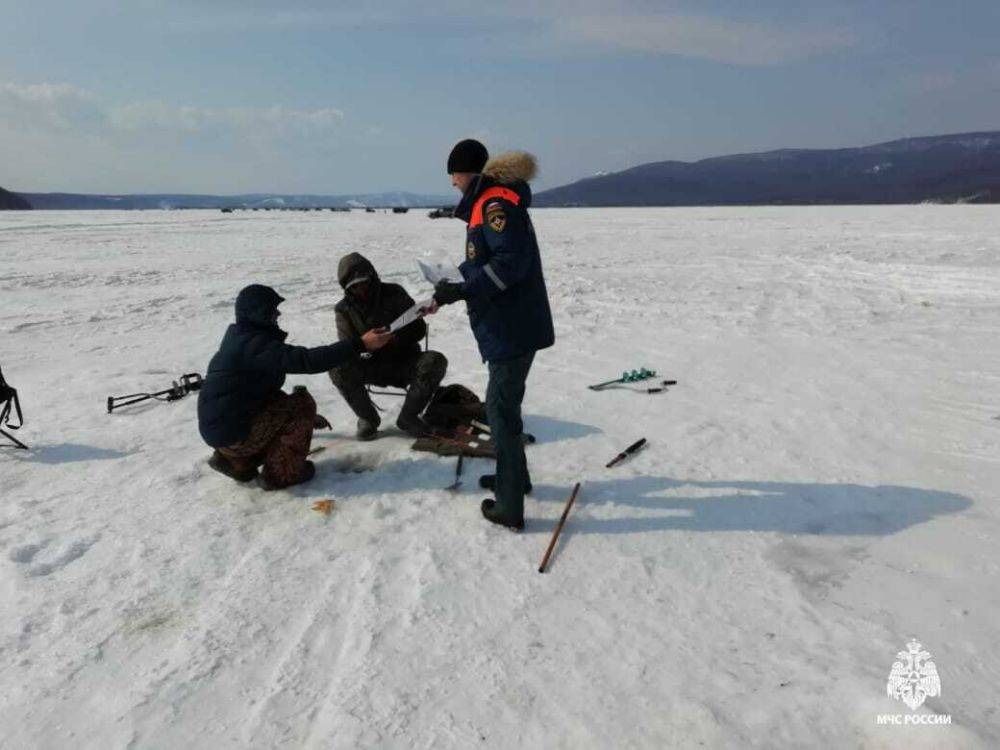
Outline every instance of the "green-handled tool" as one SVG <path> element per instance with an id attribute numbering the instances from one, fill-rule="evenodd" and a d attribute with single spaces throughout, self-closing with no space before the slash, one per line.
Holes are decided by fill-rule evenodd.
<path id="1" fill-rule="evenodd" d="M 657 372 L 644 368 L 637 370 L 625 371 L 620 378 L 588 386 L 590 390 L 599 390 L 605 387 L 616 384 L 637 382 L 651 378 L 656 376 Z"/>

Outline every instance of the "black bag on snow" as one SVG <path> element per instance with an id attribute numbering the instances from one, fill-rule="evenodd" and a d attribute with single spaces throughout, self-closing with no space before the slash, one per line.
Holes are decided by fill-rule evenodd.
<path id="1" fill-rule="evenodd" d="M 485 406 L 478 396 L 465 386 L 458 384 L 453 384 L 440 387 L 430 401 L 423 416 L 424 421 L 432 427 L 442 429 L 454 429 L 460 426 L 470 424 L 473 420 L 486 423 L 486 413 Z"/>

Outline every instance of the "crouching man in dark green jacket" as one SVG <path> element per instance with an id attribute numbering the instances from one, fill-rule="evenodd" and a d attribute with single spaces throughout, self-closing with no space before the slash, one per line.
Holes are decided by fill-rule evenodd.
<path id="1" fill-rule="evenodd" d="M 329 373 L 331 380 L 358 418 L 357 437 L 361 440 L 374 440 L 381 421 L 366 389 L 365 385 L 390 386 L 407 389 L 407 393 L 396 425 L 406 433 L 418 438 L 427 432 L 427 428 L 420 416 L 437 389 L 447 370 L 447 359 L 440 352 L 420 350 L 427 332 L 426 323 L 418 319 L 398 331 L 389 345 L 365 359 L 351 359 L 331 369 Z M 365 330 L 385 328 L 416 303 L 401 285 L 381 281 L 371 262 L 359 253 L 351 253 L 342 258 L 338 266 L 338 280 L 345 294 L 335 308 L 337 335 L 343 341 L 355 339 Z"/>
<path id="2" fill-rule="evenodd" d="M 278 327 L 279 306 L 283 299 L 270 287 L 252 284 L 241 291 L 235 301 L 236 322 L 227 329 L 218 351 L 211 360 L 198 400 L 199 429 L 203 439 L 216 450 L 208 462 L 212 468 L 238 481 L 249 481 L 256 478 L 264 489 L 278 489 L 307 481 L 313 477 L 316 468 L 307 459 L 314 426 L 330 426 L 316 411 L 316 404 L 304 387 L 298 388 L 290 395 L 281 390 L 287 374 L 321 373 L 336 365 L 355 360 L 361 352 L 379 349 L 391 341 L 392 335 L 383 331 L 370 330 L 349 340 L 313 348 L 285 344 L 287 334 Z M 258 478 L 257 467 L 262 465 L 264 469 Z"/>

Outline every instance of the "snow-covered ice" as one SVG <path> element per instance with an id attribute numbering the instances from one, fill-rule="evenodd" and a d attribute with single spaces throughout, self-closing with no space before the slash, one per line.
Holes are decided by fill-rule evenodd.
<path id="1" fill-rule="evenodd" d="M 310 388 L 335 429 L 316 434 L 318 479 L 294 491 L 272 494 L 234 484 L 207 468 L 192 398 L 105 414 L 106 396 L 165 387 L 182 372 L 203 371 L 230 319 L 234 295 L 245 283 L 270 282 L 287 298 L 282 323 L 295 343 L 318 345 L 334 337 L 335 267 L 341 254 L 359 250 L 416 296 L 429 290 L 414 259 L 459 260 L 465 243 L 461 223 L 411 214 L 152 212 L 8 213 L 0 216 L 0 367 L 22 395 L 30 453 L 0 450 L 0 746 L 5 748 L 454 747 L 514 748 L 739 747 L 996 747 L 1000 742 L 1000 561 L 1000 211 L 994 207 L 553 210 L 535 211 L 559 342 L 536 359 L 525 406 L 535 493 L 527 502 L 528 529 L 518 535 L 483 522 L 474 478 L 490 468 L 483 460 L 468 461 L 461 493 L 447 493 L 455 462 L 411 451 L 398 433 L 368 445 L 353 442 L 353 421 L 325 376 L 290 377 Z M 911 712 L 885 695 L 891 663 L 912 636 L 933 653 L 943 689 L 917 712 L 952 715 L 951 726 L 878 726 L 876 716 Z M 430 341 L 451 360 L 449 378 L 483 391 L 485 378 L 464 313 L 454 306 L 432 319 Z M 591 392 L 585 386 L 644 365 L 681 382 L 667 393 Z M 569 489 L 579 479 L 584 486 L 548 574 L 536 569 Z M 649 438 L 647 450 L 611 471 L 603 464 L 638 437 Z M 328 519 L 310 509 L 322 498 L 335 499 Z M 385 397 L 389 425 L 400 404 Z"/>

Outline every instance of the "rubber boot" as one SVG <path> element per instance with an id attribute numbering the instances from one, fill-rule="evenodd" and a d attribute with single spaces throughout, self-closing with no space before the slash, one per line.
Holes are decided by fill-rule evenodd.
<path id="1" fill-rule="evenodd" d="M 377 431 L 381 423 L 381 419 L 371 400 L 362 380 L 361 374 L 349 365 L 334 369 L 329 372 L 331 380 L 358 419 L 357 426 L 357 439 L 363 441 L 374 440 L 377 436 Z"/>
<path id="2" fill-rule="evenodd" d="M 480 475 L 479 484 L 480 487 L 494 492 L 496 488 L 496 474 L 486 474 L 481 476 Z M 534 488 L 529 478 L 525 485 L 524 493 L 529 496 Z"/>
<path id="3" fill-rule="evenodd" d="M 279 483 L 269 478 L 265 472 L 261 472 L 257 478 L 257 483 L 260 488 L 266 491 L 273 491 L 282 489 L 307 482 L 314 478 L 315 474 L 315 464 L 309 460 L 305 460 L 301 474 L 294 480 L 287 483 Z"/>
<path id="4" fill-rule="evenodd" d="M 509 518 L 501 516 L 497 511 L 495 499 L 487 498 L 482 501 L 481 506 L 482 515 L 490 522 L 499 525 L 519 531 L 524 528 L 524 521 L 523 517 L 517 518 Z"/>
<path id="5" fill-rule="evenodd" d="M 447 359 L 438 352 L 431 351 L 420 354 L 415 364 L 415 371 L 396 425 L 409 435 L 419 438 L 430 433 L 430 429 L 420 416 L 427 406 L 436 391 L 447 370 Z"/>
<path id="6" fill-rule="evenodd" d="M 258 470 L 252 463 L 241 461 L 237 459 L 230 459 L 217 451 L 214 451 L 212 456 L 208 459 L 208 464 L 212 469 L 229 477 L 238 482 L 247 482 L 251 481 L 258 476 Z"/>
<path id="7" fill-rule="evenodd" d="M 427 424 L 419 417 L 433 395 L 433 390 L 421 384 L 414 384 L 409 388 L 402 408 L 396 422 L 398 428 L 413 437 L 419 438 L 429 434 L 430 430 Z"/>
<path id="8" fill-rule="evenodd" d="M 378 436 L 378 428 L 380 424 L 380 420 L 376 414 L 376 421 L 373 422 L 366 419 L 357 419 L 357 427 L 356 436 L 359 441 L 370 441 L 375 440 Z"/>

